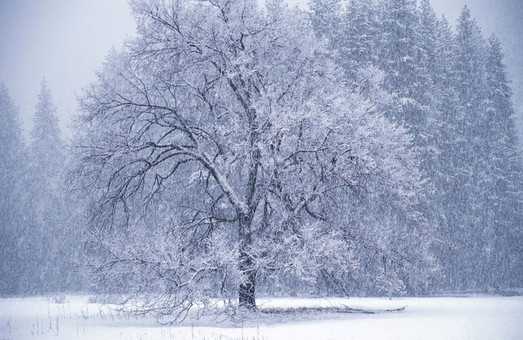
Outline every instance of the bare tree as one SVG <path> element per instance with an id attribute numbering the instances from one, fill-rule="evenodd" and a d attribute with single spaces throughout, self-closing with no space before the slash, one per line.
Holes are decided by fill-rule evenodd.
<path id="1" fill-rule="evenodd" d="M 400 208 L 412 203 L 421 184 L 414 155 L 410 150 L 410 139 L 403 129 L 392 124 L 379 113 L 380 101 L 387 99 L 379 89 L 379 72 L 372 70 L 363 71 L 361 93 L 349 93 L 343 86 L 338 70 L 330 62 L 322 43 L 317 41 L 303 13 L 289 9 L 278 1 L 269 1 L 265 9 L 260 9 L 255 0 L 221 0 L 167 1 L 132 1 L 140 36 L 127 44 L 123 51 L 112 53 L 94 83 L 81 99 L 83 113 L 78 120 L 78 182 L 91 202 L 89 236 L 98 249 L 97 275 L 112 284 L 112 289 L 140 295 L 140 310 L 164 315 L 186 310 L 196 302 L 210 303 L 214 297 L 238 299 L 241 307 L 255 308 L 256 279 L 262 276 L 278 277 L 287 275 L 306 280 L 322 272 L 337 278 L 355 268 L 357 245 L 364 242 L 381 258 L 384 247 L 364 241 L 356 226 L 371 225 L 350 212 L 363 197 Z"/>

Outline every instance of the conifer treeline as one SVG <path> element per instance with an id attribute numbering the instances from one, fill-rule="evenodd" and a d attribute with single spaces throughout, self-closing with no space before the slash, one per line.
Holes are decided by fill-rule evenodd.
<path id="1" fill-rule="evenodd" d="M 44 79 L 41 85 L 38 101 L 33 118 L 34 126 L 31 132 L 29 144 L 24 143 L 17 109 L 5 87 L 0 85 L 0 143 L 3 149 L 0 154 L 0 295 L 13 295 L 26 294 L 37 295 L 83 289 L 86 285 L 85 279 L 79 274 L 76 255 L 81 249 L 78 206 L 71 198 L 65 182 L 65 174 L 69 160 L 60 134 L 56 109 L 52 100 L 51 92 Z"/>
<path id="2" fill-rule="evenodd" d="M 357 75 L 360 68 L 375 67 L 385 72 L 385 88 L 393 97 L 392 103 L 384 109 L 391 118 L 408 128 L 413 136 L 416 148 L 422 160 L 422 169 L 431 189 L 421 209 L 431 226 L 435 236 L 435 254 L 442 269 L 426 288 L 430 291 L 474 291 L 497 290 L 520 285 L 523 280 L 523 219 L 521 161 L 518 154 L 514 110 L 511 100 L 512 93 L 506 75 L 500 43 L 495 36 L 485 39 L 467 7 L 463 8 L 454 32 L 444 17 L 438 20 L 428 0 L 421 0 L 418 6 L 415 0 L 354 0 L 347 2 L 336 0 L 312 0 L 311 5 L 311 20 L 318 35 L 328 39 L 335 60 L 344 69 L 349 86 L 359 87 Z"/>

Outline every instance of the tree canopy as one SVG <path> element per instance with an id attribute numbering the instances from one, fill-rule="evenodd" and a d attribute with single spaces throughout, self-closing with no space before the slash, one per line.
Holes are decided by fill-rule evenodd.
<path id="1" fill-rule="evenodd" d="M 256 1 L 133 1 L 133 10 L 138 22 L 139 37 L 109 57 L 98 78 L 82 98 L 82 114 L 79 118 L 77 148 L 79 152 L 78 181 L 91 197 L 91 241 L 102 254 L 97 265 L 101 280 L 115 279 L 140 297 L 154 293 L 161 296 L 142 305 L 144 309 L 167 314 L 187 306 L 187 301 L 210 301 L 211 297 L 240 298 L 240 305 L 254 308 L 256 280 L 273 282 L 288 278 L 305 281 L 316 280 L 321 274 L 339 278 L 356 271 L 362 250 L 379 264 L 392 266 L 383 271 L 382 285 L 399 285 L 394 268 L 415 252 L 392 246 L 391 239 L 405 238 L 409 231 L 385 232 L 394 222 L 384 220 L 391 208 L 405 211 L 405 219 L 414 218 L 405 207 L 416 203 L 422 184 L 410 138 L 404 129 L 385 118 L 378 108 L 388 97 L 380 90 L 381 74 L 375 69 L 362 70 L 360 77 L 367 87 L 358 93 L 345 88 L 339 70 L 329 58 L 325 45 L 317 39 L 303 14 L 276 1 L 268 2 L 266 8 L 259 8 Z M 365 209 L 373 209 L 374 214 L 365 214 Z"/>

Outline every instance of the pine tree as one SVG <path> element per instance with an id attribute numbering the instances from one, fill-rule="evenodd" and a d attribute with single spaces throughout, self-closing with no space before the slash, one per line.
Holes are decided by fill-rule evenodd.
<path id="1" fill-rule="evenodd" d="M 63 150 L 63 143 L 61 139 L 56 109 L 52 101 L 51 91 L 43 79 L 34 117 L 34 126 L 31 132 L 30 157 L 30 178 L 29 185 L 32 228 L 27 233 L 24 252 L 26 257 L 25 279 L 23 281 L 23 291 L 40 294 L 70 288 L 70 278 L 74 273 L 72 264 L 75 247 L 72 246 L 72 232 L 69 219 L 68 208 L 71 203 L 66 200 L 64 182 L 64 173 L 67 163 Z"/>
<path id="2" fill-rule="evenodd" d="M 22 241 L 21 236 L 24 226 L 24 208 L 23 204 L 24 198 L 24 183 L 25 169 L 24 156 L 25 150 L 17 110 L 5 86 L 1 83 L 0 88 L 0 143 L 1 147 L 0 156 L 0 295 L 10 295 L 17 294 L 20 280 L 20 264 L 23 260 L 18 244 Z"/>
<path id="3" fill-rule="evenodd" d="M 418 75 L 416 67 L 416 35 L 417 23 L 416 6 L 415 1 L 409 0 L 393 0 L 383 2 L 381 6 L 381 19 L 383 27 L 382 39 L 379 53 L 381 68 L 387 73 L 386 84 L 387 89 L 391 92 L 397 93 L 400 99 L 409 99 L 413 98 L 416 92 L 415 86 Z M 406 117 L 406 122 L 411 122 L 412 117 Z"/>
<path id="4" fill-rule="evenodd" d="M 485 270 L 490 269 L 490 276 L 485 278 L 492 288 L 497 289 L 513 286 L 521 282 L 523 273 L 523 214 L 521 158 L 518 153 L 518 143 L 515 124 L 515 116 L 511 98 L 512 92 L 507 79 L 500 42 L 496 37 L 492 36 L 488 41 L 488 51 L 486 65 L 486 115 L 485 134 L 488 144 L 487 152 L 488 166 L 485 170 L 488 176 L 484 182 L 486 207 L 485 214 L 485 223 L 488 228 L 484 250 Z"/>
<path id="5" fill-rule="evenodd" d="M 337 48 L 339 52 L 338 62 L 343 68 L 350 84 L 355 82 L 358 75 L 358 70 L 372 65 L 376 66 L 378 61 L 376 51 L 379 46 L 381 29 L 377 4 L 374 0 L 353 0 L 348 4 L 344 13 L 340 15 L 339 32 L 341 32 L 338 42 Z"/>
<path id="6" fill-rule="evenodd" d="M 485 44 L 479 27 L 472 17 L 468 8 L 464 7 L 458 21 L 455 50 L 455 67 L 456 71 L 454 88 L 457 94 L 458 105 L 454 122 L 453 156 L 452 167 L 454 171 L 451 188 L 453 208 L 450 212 L 449 228 L 455 228 L 454 248 L 456 252 L 454 270 L 452 275 L 454 279 L 453 286 L 459 290 L 477 290 L 482 281 L 482 271 L 478 270 L 479 261 L 483 260 L 482 256 L 486 232 L 488 228 L 485 224 L 484 211 L 488 209 L 485 200 L 484 186 L 487 176 L 485 169 L 488 162 L 486 149 L 488 142 L 484 135 L 486 121 L 484 104 L 485 54 Z M 463 253 L 463 247 L 469 250 Z"/>
<path id="7" fill-rule="evenodd" d="M 38 97 L 38 101 L 33 121 L 34 125 L 31 134 L 31 151 L 34 164 L 40 171 L 36 174 L 44 177 L 56 174 L 62 171 L 63 152 L 63 144 L 61 140 L 56 107 L 53 103 L 51 92 L 45 79 L 41 83 L 41 88 Z M 56 183 L 51 184 L 56 185 Z"/>
<path id="8" fill-rule="evenodd" d="M 446 19 L 442 16 L 436 31 L 437 36 L 436 45 L 436 61 L 434 67 L 434 72 L 431 76 L 435 84 L 434 95 L 436 106 L 434 119 L 435 137 L 434 146 L 436 151 L 435 160 L 435 166 L 431 180 L 434 187 L 434 207 L 435 217 L 434 231 L 437 239 L 436 252 L 441 268 L 440 272 L 431 283 L 431 289 L 438 290 L 456 290 L 448 284 L 454 277 L 453 268 L 460 259 L 459 252 L 463 250 L 459 246 L 460 237 L 454 224 L 454 218 L 459 212 L 454 203 L 454 193 L 458 184 L 455 180 L 455 175 L 459 170 L 460 164 L 456 162 L 455 151 L 455 143 L 461 138 L 458 129 L 457 119 L 458 115 L 458 98 L 454 88 L 455 84 L 455 39 L 452 31 Z"/>
<path id="9" fill-rule="evenodd" d="M 429 0 L 421 0 L 418 11 L 419 21 L 417 32 L 417 40 L 416 46 L 418 63 L 423 69 L 421 70 L 424 77 L 423 84 L 428 84 L 433 85 L 435 76 L 437 75 L 438 55 L 438 47 L 441 43 L 438 34 L 440 24 L 432 7 Z M 429 89 L 425 88 L 424 93 L 425 95 L 432 92 L 433 88 Z M 433 102 L 432 98 L 429 102 Z"/>

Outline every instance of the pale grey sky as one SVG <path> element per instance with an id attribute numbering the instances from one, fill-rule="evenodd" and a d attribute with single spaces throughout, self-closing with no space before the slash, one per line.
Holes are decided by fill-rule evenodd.
<path id="1" fill-rule="evenodd" d="M 0 80 L 9 90 L 13 99 L 18 106 L 26 131 L 30 128 L 32 117 L 34 113 L 41 80 L 45 77 L 47 82 L 53 93 L 53 98 L 59 114 L 62 128 L 67 136 L 69 132 L 68 125 L 77 108 L 76 95 L 94 79 L 94 71 L 99 68 L 109 50 L 114 46 L 119 48 L 128 35 L 134 35 L 135 23 L 131 16 L 126 0 L 0 0 Z"/>
<path id="2" fill-rule="evenodd" d="M 119 49 L 126 37 L 134 35 L 135 25 L 125 0 L 0 0 L 0 80 L 9 90 L 18 107 L 26 132 L 30 128 L 41 80 L 45 77 L 52 92 L 65 134 L 69 134 L 70 119 L 74 114 L 77 108 L 75 96 L 94 79 L 94 71 L 100 66 L 109 50 L 113 46 Z M 480 25 L 486 37 L 495 32 L 502 41 L 511 78 L 515 86 L 521 130 L 523 134 L 523 38 L 523 0 L 432 0 L 431 3 L 438 14 L 444 14 L 453 26 L 461 10 L 466 3 Z M 286 0 L 305 9 L 308 0 Z"/>

